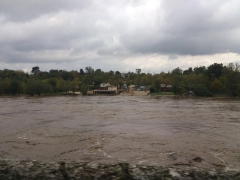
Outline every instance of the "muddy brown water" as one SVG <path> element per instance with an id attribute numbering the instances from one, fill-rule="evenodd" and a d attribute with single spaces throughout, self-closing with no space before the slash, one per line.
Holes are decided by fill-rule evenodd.
<path id="1" fill-rule="evenodd" d="M 109 163 L 126 162 L 134 164 L 148 165 L 177 166 L 193 166 L 207 168 L 219 167 L 228 168 L 240 168 L 240 101 L 229 99 L 199 98 L 164 97 L 157 98 L 145 97 L 123 96 L 100 96 L 86 97 L 82 96 L 70 97 L 59 97 L 4 97 L 0 98 L 0 158 L 7 159 L 22 159 L 46 161 L 58 161 L 62 160 L 71 161 L 91 161 L 103 163 Z"/>

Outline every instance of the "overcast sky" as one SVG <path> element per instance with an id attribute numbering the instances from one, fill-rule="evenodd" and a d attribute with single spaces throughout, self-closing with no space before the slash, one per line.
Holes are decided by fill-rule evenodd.
<path id="1" fill-rule="evenodd" d="M 128 71 L 135 71 L 136 68 L 141 68 L 143 72 L 158 73 L 162 71 L 166 72 L 175 68 L 179 67 L 184 70 L 190 67 L 202 66 L 203 65 L 207 66 L 215 62 L 220 63 L 227 64 L 231 62 L 236 63 L 240 63 L 240 0 L 121 0 L 117 1 L 109 0 L 0 0 L 0 69 L 5 69 L 24 70 L 30 72 L 33 66 L 39 66 L 41 71 L 48 71 L 52 69 L 78 70 L 87 66 L 91 66 L 95 69 L 99 68 L 104 71 L 117 70 L 121 72 Z"/>

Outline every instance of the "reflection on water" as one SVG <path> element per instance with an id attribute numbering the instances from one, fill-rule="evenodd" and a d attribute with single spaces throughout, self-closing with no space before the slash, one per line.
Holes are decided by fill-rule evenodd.
<path id="1" fill-rule="evenodd" d="M 166 97 L 155 98 L 147 97 L 96 96 L 92 97 L 87 97 L 80 96 L 76 97 L 38 97 L 0 98 L 0 120 L 1 134 L 0 143 L 0 158 L 36 159 L 45 161 L 70 160 L 93 161 L 108 163 L 123 161 L 138 164 L 154 164 L 166 166 L 179 165 L 183 166 L 220 167 L 240 167 L 240 105 L 239 101 L 228 99 L 198 98 Z"/>

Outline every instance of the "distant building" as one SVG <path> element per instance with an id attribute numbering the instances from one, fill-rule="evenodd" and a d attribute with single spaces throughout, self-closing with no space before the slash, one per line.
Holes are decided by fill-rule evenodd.
<path id="1" fill-rule="evenodd" d="M 165 92 L 166 91 L 171 91 L 172 85 L 164 84 L 160 84 L 161 88 L 161 91 Z"/>
<path id="2" fill-rule="evenodd" d="M 100 87 L 109 87 L 111 85 L 108 83 L 102 83 L 101 82 Z"/>
<path id="3" fill-rule="evenodd" d="M 108 90 L 113 91 L 115 91 L 116 95 L 118 92 L 118 87 L 113 85 L 110 85 L 108 88 Z"/>
<path id="4" fill-rule="evenodd" d="M 114 95 L 118 94 L 118 87 L 113 85 L 111 85 L 108 83 L 101 83 L 99 88 L 98 88 L 94 90 L 93 89 L 93 94 L 96 95 Z"/>

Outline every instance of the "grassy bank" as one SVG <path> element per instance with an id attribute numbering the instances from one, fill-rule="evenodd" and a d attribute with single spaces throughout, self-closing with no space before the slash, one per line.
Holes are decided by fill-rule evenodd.
<path id="1" fill-rule="evenodd" d="M 229 98 L 230 97 L 229 94 L 225 93 L 217 93 L 212 95 L 214 96 L 212 97 L 224 97 Z"/>
<path id="2" fill-rule="evenodd" d="M 156 93 L 151 93 L 152 96 L 174 96 L 175 95 L 174 92 L 154 92 Z"/>

